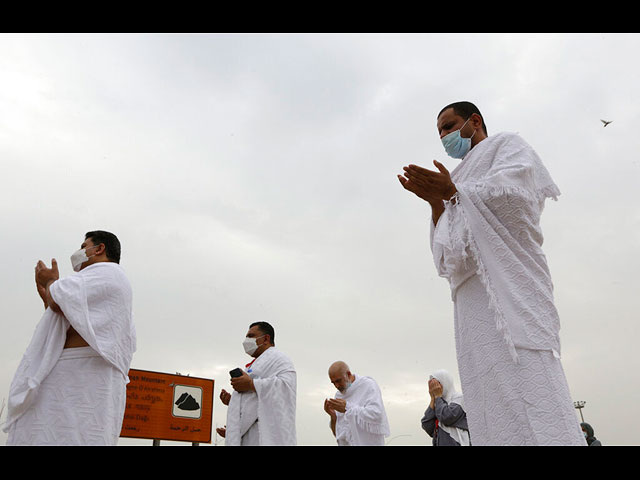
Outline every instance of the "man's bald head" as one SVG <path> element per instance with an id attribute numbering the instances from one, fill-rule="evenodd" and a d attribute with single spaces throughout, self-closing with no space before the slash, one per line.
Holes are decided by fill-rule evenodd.
<path id="1" fill-rule="evenodd" d="M 329 368 L 329 375 L 331 376 L 332 373 L 345 373 L 349 370 L 349 366 L 343 361 L 335 361 Z"/>
<path id="2" fill-rule="evenodd" d="M 340 392 L 344 392 L 349 385 L 355 380 L 355 376 L 351 372 L 348 365 L 342 361 L 335 361 L 329 368 L 328 374 L 331 382 Z"/>

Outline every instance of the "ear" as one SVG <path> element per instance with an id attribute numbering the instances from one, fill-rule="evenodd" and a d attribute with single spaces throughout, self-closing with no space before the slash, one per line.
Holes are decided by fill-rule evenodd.
<path id="1" fill-rule="evenodd" d="M 470 123 L 475 127 L 473 128 L 479 129 L 481 128 L 483 123 L 480 115 L 476 113 L 473 113 L 470 118 Z"/>

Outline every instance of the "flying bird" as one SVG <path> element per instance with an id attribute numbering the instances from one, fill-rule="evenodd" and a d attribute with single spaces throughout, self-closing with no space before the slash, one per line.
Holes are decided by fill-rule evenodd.
<path id="1" fill-rule="evenodd" d="M 600 119 L 602 120 L 600 121 L 604 124 L 603 127 L 605 127 L 609 124 L 613 122 L 612 121 L 608 121 Z"/>

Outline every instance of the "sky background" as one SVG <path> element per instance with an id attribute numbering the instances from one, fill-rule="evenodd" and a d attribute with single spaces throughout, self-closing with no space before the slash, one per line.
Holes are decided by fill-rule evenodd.
<path id="1" fill-rule="evenodd" d="M 558 202 L 548 201 L 541 222 L 560 315 L 563 364 L 573 399 L 587 401 L 582 413 L 604 445 L 637 445 L 640 359 L 636 354 L 638 340 L 640 215 L 639 97 L 640 66 L 628 59 L 640 49 L 640 36 L 631 34 L 0 34 L 0 202 L 2 265 L 0 272 L 0 406 L 7 397 L 11 380 L 43 310 L 33 282 L 36 261 L 57 258 L 62 277 L 73 273 L 69 259 L 91 229 L 116 232 L 123 245 L 121 264 L 133 285 L 138 347 L 131 367 L 215 379 L 214 427 L 225 425 L 226 409 L 217 398 L 221 388 L 230 389 L 227 371 L 250 361 L 241 344 L 250 323 L 261 319 L 275 326 L 276 346 L 290 356 L 298 369 L 297 428 L 299 445 L 335 445 L 322 402 L 335 393 L 326 371 L 333 360 L 346 360 L 354 373 L 374 377 L 381 388 L 391 428 L 388 445 L 431 445 L 419 422 L 428 403 L 427 375 L 446 368 L 458 379 L 453 332 L 453 310 L 447 281 L 436 274 L 429 245 L 430 206 L 403 189 L 396 177 L 409 162 L 429 167 L 435 158 L 452 170 L 459 163 L 445 155 L 436 130 L 436 114 L 448 103 L 468 99 L 481 109 L 490 135 L 502 131 L 517 132 L 537 150 L 562 193 Z M 121 439 L 120 445 L 149 445 L 151 440 Z M 605 129 L 599 119 L 614 120 Z"/>

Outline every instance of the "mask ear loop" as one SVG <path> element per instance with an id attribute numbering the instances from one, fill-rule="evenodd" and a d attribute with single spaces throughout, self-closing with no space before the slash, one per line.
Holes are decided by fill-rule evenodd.
<path id="1" fill-rule="evenodd" d="M 459 131 L 460 133 L 463 127 L 467 124 L 471 117 L 471 115 L 465 122 L 461 128 L 460 127 Z M 475 128 L 473 134 L 469 137 L 467 137 L 471 140 L 477 131 Z M 465 137 L 460 137 L 463 138 Z"/>
<path id="2" fill-rule="evenodd" d="M 87 259 L 92 258 L 92 257 L 98 255 L 95 253 L 89 257 L 86 252 L 87 250 L 88 249 L 97 247 L 101 245 L 100 243 L 97 245 L 93 245 L 89 247 L 85 247 L 84 252 L 85 250 L 85 256 L 87 256 Z"/>

